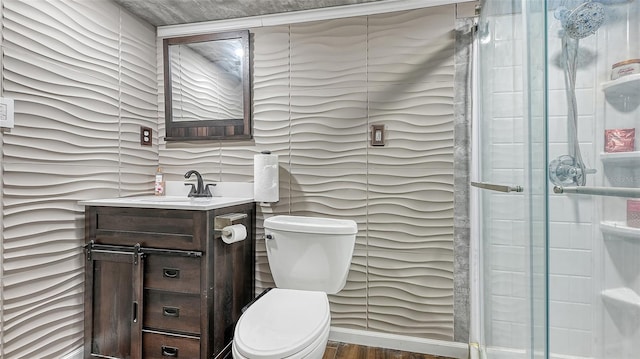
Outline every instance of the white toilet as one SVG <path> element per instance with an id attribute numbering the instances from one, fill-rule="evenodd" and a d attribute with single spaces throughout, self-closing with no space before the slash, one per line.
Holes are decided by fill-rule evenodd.
<path id="1" fill-rule="evenodd" d="M 323 218 L 292 216 L 275 216 L 264 220 L 265 234 L 265 241 L 270 268 L 277 288 L 272 289 L 257 299 L 242 315 L 236 325 L 232 348 L 233 359 L 270 359 L 297 358 L 318 359 L 322 358 L 328 340 L 330 324 L 330 310 L 327 295 L 339 292 L 345 285 L 354 248 L 357 226 L 354 221 Z"/>

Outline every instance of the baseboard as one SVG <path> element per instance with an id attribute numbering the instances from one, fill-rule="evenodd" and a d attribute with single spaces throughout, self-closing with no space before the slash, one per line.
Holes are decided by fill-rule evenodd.
<path id="1" fill-rule="evenodd" d="M 83 347 L 80 347 L 76 349 L 60 358 L 61 359 L 83 359 Z"/>
<path id="2" fill-rule="evenodd" d="M 369 331 L 331 327 L 329 336 L 329 340 L 346 343 L 399 350 L 410 352 L 435 355 L 461 359 L 469 359 L 469 344 L 429 339 L 420 338 L 384 333 Z"/>

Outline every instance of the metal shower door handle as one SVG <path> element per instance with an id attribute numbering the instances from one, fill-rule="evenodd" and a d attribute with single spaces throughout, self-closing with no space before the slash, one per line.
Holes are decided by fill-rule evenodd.
<path id="1" fill-rule="evenodd" d="M 507 193 L 514 192 L 523 192 L 523 187 L 516 185 L 511 186 L 509 185 L 503 185 L 490 183 L 478 182 L 473 182 L 472 180 L 471 185 L 472 186 L 483 189 Z"/>
<path id="2" fill-rule="evenodd" d="M 554 186 L 553 189 L 554 193 L 559 194 L 581 194 L 585 195 L 606 196 L 618 197 L 631 198 L 640 198 L 640 188 L 607 187 L 583 187 L 585 186 L 570 187 Z"/>

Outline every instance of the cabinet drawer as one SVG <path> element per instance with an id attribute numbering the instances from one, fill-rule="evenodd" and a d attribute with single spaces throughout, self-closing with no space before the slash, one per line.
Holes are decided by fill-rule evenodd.
<path id="1" fill-rule="evenodd" d="M 152 332 L 143 332 L 143 358 L 148 359 L 168 359 L 172 358 L 193 359 L 200 358 L 200 342 L 198 338 L 179 336 L 168 335 Z"/>
<path id="2" fill-rule="evenodd" d="M 201 258 L 186 257 L 166 255 L 149 255 L 146 259 L 144 281 L 145 288 L 164 290 L 185 293 L 200 293 L 200 274 Z"/>
<path id="3" fill-rule="evenodd" d="M 149 328 L 180 332 L 198 334 L 200 333 L 200 324 L 201 316 L 199 295 L 149 290 L 145 290 L 144 295 L 144 308 L 143 327 Z"/>
<path id="4" fill-rule="evenodd" d="M 95 230 L 90 239 L 99 244 L 132 245 L 139 244 L 143 247 L 154 248 L 168 248 L 184 250 L 203 250 L 204 246 L 207 222 L 207 211 L 156 210 L 137 208 L 96 207 L 93 220 L 95 224 Z"/>

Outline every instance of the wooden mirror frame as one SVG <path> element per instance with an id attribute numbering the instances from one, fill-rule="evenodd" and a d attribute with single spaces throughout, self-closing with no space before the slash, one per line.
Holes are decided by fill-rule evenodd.
<path id="1" fill-rule="evenodd" d="M 250 64 L 249 30 L 188 36 L 163 39 L 164 90 L 165 110 L 165 141 L 217 140 L 248 140 L 252 138 Z M 175 45 L 229 39 L 239 39 L 243 50 L 242 59 L 243 105 L 244 118 L 234 119 L 186 121 L 173 121 L 171 70 L 169 54 L 169 45 Z"/>

